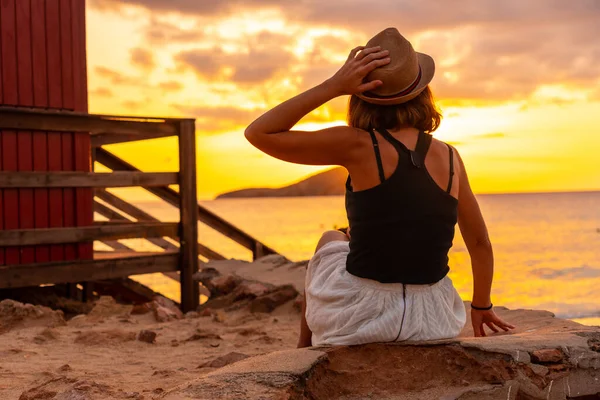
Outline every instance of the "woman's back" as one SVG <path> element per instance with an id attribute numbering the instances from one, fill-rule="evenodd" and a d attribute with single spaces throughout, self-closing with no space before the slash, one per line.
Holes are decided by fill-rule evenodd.
<path id="1" fill-rule="evenodd" d="M 457 200 L 451 193 L 457 191 L 454 176 L 454 155 L 451 147 L 439 141 L 432 143 L 432 136 L 421 131 L 415 134 L 414 129 L 402 130 L 393 134 L 383 128 L 364 134 L 370 137 L 371 149 L 364 148 L 365 155 L 359 165 L 349 169 L 353 180 L 357 170 L 362 180 L 362 189 L 349 178 L 347 184 L 346 207 L 351 229 L 350 251 L 347 261 L 347 270 L 354 275 L 386 283 L 431 284 L 443 278 L 448 272 L 448 252 L 452 244 L 457 217 Z M 402 138 L 410 144 L 410 148 L 397 138 Z M 446 181 L 443 187 L 439 184 L 440 180 Z M 430 172 L 430 168 L 436 172 L 434 177 Z M 441 146 L 445 151 L 438 151 Z"/>
<path id="2" fill-rule="evenodd" d="M 353 129 L 360 138 L 363 159 L 357 164 L 347 166 L 352 178 L 352 183 L 354 191 L 361 191 L 379 185 L 380 181 L 372 140 L 368 132 L 357 129 Z M 450 157 L 447 144 L 433 137 L 425 159 L 425 166 L 434 181 L 441 189 L 446 190 L 448 183 L 450 171 Z M 376 137 L 386 179 L 390 177 L 396 169 L 399 161 L 399 155 L 394 145 L 384 138 L 381 132 L 375 131 Z M 416 127 L 396 130 L 388 129 L 389 134 L 408 149 L 415 151 L 420 131 Z M 458 176 L 461 167 L 456 157 L 453 157 L 454 176 L 450 193 L 453 197 L 458 198 L 459 184 Z"/>

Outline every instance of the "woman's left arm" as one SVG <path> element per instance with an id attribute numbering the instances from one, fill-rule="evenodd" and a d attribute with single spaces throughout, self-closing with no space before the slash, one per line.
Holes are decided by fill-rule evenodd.
<path id="1" fill-rule="evenodd" d="M 292 127 L 303 117 L 328 101 L 341 95 L 360 93 L 371 90 L 381 85 L 381 81 L 362 82 L 367 74 L 376 68 L 389 63 L 388 52 L 377 47 L 365 49 L 363 46 L 353 49 L 344 65 L 334 76 L 323 83 L 275 107 L 254 121 L 245 131 L 245 136 L 255 147 L 272 156 L 282 160 L 301 164 L 322 165 L 344 165 L 348 156 L 352 151 L 353 141 L 348 139 L 348 127 L 335 127 L 312 132 L 296 131 L 291 131 Z"/>

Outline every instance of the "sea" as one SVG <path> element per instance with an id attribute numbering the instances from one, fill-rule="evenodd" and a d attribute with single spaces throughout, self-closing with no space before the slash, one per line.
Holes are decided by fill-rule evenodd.
<path id="1" fill-rule="evenodd" d="M 540 309 L 549 310 L 559 317 L 576 320 L 587 325 L 600 325 L 600 192 L 581 192 L 575 193 L 509 194 L 477 195 L 488 229 L 494 251 L 495 264 L 492 298 L 494 304 L 514 309 Z M 321 197 L 226 199 L 200 202 L 201 204 L 294 261 L 310 259 L 322 231 L 347 226 L 343 196 Z M 464 301 L 471 299 L 473 282 L 469 255 L 458 228 L 450 256 L 450 276 Z M 231 258 L 251 260 L 250 252 L 207 226 L 199 224 L 199 242 Z M 143 282 L 177 300 L 179 296 L 178 284 L 158 274 L 137 277 Z M 163 221 L 178 221 L 178 211 L 164 203 L 150 201 L 136 204 Z M 150 243 L 131 242 L 137 248 L 150 249 Z"/>

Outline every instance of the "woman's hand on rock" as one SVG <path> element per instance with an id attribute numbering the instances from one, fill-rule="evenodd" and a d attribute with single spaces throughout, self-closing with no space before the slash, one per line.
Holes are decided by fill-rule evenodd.
<path id="1" fill-rule="evenodd" d="M 476 337 L 483 337 L 487 336 L 483 325 L 487 325 L 490 329 L 496 333 L 501 329 L 507 331 L 516 327 L 510 324 L 509 324 L 498 317 L 492 309 L 488 310 L 479 310 L 471 309 L 471 320 L 475 338 Z"/>
<path id="2" fill-rule="evenodd" d="M 364 81 L 365 77 L 372 71 L 378 67 L 388 64 L 390 62 L 389 51 L 383 50 L 378 46 L 369 48 L 363 46 L 359 46 L 352 50 L 349 55 L 347 60 L 337 73 L 326 82 L 334 90 L 336 95 L 350 95 L 372 90 L 383 84 L 381 80 L 375 80 L 368 82 Z"/>

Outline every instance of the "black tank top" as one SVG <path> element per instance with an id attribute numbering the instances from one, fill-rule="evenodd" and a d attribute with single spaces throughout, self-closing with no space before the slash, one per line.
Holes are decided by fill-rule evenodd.
<path id="1" fill-rule="evenodd" d="M 446 191 L 440 188 L 427 171 L 424 160 L 432 140 L 431 135 L 420 132 L 415 150 L 411 151 L 384 129 L 377 129 L 379 133 L 394 146 L 399 156 L 397 168 L 386 181 L 376 136 L 371 132 L 381 184 L 369 189 L 353 192 L 349 176 L 346 186 L 346 210 L 351 229 L 350 250 L 347 260 L 347 271 L 356 276 L 376 280 L 383 283 L 432 284 L 445 277 L 448 272 L 448 252 L 452 245 L 457 219 L 457 199 L 450 195 L 453 175 L 453 151 L 449 145 L 450 163 L 450 177 Z"/>

